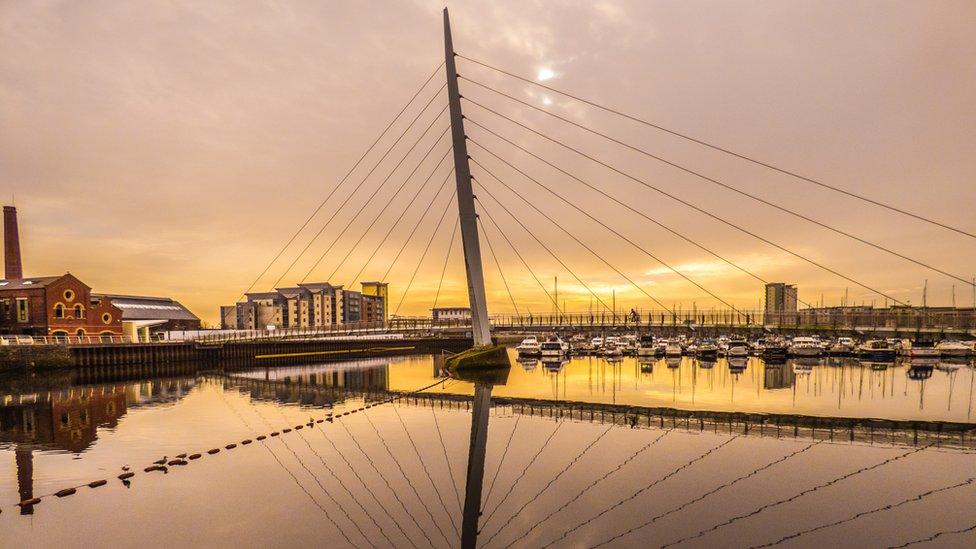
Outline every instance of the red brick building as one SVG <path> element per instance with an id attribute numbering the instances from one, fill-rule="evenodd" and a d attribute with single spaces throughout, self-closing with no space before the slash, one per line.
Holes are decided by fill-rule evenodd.
<path id="1" fill-rule="evenodd" d="M 40 336 L 83 336 L 122 335 L 122 311 L 111 303 L 110 299 L 91 295 L 91 288 L 72 275 L 68 273 L 58 276 L 0 280 L 0 333 Z"/>

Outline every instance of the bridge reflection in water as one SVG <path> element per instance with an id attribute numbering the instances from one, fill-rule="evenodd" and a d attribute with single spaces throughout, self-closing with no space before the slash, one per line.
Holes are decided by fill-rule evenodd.
<path id="1" fill-rule="evenodd" d="M 634 544 L 663 544 L 776 497 L 800 490 L 793 466 L 765 474 L 753 484 L 738 478 L 794 452 L 826 480 L 917 450 L 931 448 L 924 458 L 905 457 L 906 466 L 889 466 L 894 476 L 870 477 L 871 485 L 881 481 L 886 490 L 861 490 L 863 483 L 838 484 L 837 512 L 891 504 L 897 494 L 947 485 L 971 475 L 972 425 L 964 422 L 869 420 L 858 417 L 689 409 L 664 406 L 675 394 L 707 404 L 709 384 L 725 398 L 736 392 L 730 407 L 754 405 L 757 392 L 773 408 L 797 395 L 828 402 L 873 390 L 919 409 L 920 384 L 926 383 L 924 416 L 941 417 L 948 392 L 960 393 L 951 413 L 965 414 L 973 370 L 968 366 L 937 363 L 928 369 L 900 365 L 804 363 L 731 365 L 721 362 L 705 367 L 692 361 L 645 364 L 584 359 L 564 364 L 516 364 L 503 385 L 449 382 L 417 394 L 407 394 L 438 379 L 441 363 L 430 356 L 366 360 L 292 367 L 198 371 L 192 365 L 135 379 L 139 369 L 117 372 L 122 382 L 103 371 L 0 382 L 0 454 L 17 466 L 17 494 L 9 478 L 0 481 L 11 499 L 52 492 L 65 486 L 113 475 L 112 468 L 130 463 L 137 472 L 132 492 L 97 492 L 112 509 L 143 506 L 150 495 L 139 486 L 179 485 L 178 491 L 152 490 L 162 502 L 177 521 L 185 512 L 219 519 L 239 489 L 264 495 L 248 504 L 255 519 L 233 539 L 270 543 L 261 521 L 284 520 L 274 510 L 286 507 L 313 539 L 339 539 L 308 503 L 331 492 L 352 518 L 347 521 L 332 504 L 324 505 L 355 545 L 366 543 L 353 533 L 358 522 L 370 540 L 380 532 L 362 520 L 385 505 L 407 533 L 402 538 L 384 514 L 375 518 L 397 546 L 423 537 L 407 515 L 415 514 L 427 536 L 438 536 L 434 523 L 424 520 L 425 505 L 447 537 L 435 545 L 508 544 L 538 546 L 553 542 L 581 543 L 576 531 L 595 541 L 633 530 L 625 540 Z M 334 410 L 335 422 L 292 433 L 199 462 L 167 477 L 141 474 L 141 467 L 163 456 L 256 436 L 246 423 L 258 420 L 273 428 L 300 423 Z M 35 512 L 32 538 L 40 544 L 64 511 L 92 508 L 91 524 L 117 536 L 157 527 L 133 516 L 109 524 L 96 498 L 72 498 L 20 511 Z M 715 499 L 698 522 L 687 520 L 652 529 L 638 527 L 715 490 L 729 491 L 746 490 L 733 506 Z M 772 538 L 788 525 L 767 523 L 732 540 L 751 542 Z M 896 542 L 928 524 L 886 522 Z M 3 530 L 13 537 L 26 532 L 10 513 L 0 513 Z M 964 510 L 967 492 L 958 488 L 947 505 Z M 346 495 L 321 468 L 332 467 L 350 491 Z M 277 467 L 292 471 L 296 482 L 268 473 Z M 385 481 L 400 493 L 404 506 L 397 509 Z M 449 501 L 459 489 L 457 510 L 436 507 Z M 823 514 L 805 507 L 804 515 L 812 525 Z M 378 405 L 362 413 L 338 417 L 340 412 L 361 409 L 371 403 Z M 684 482 L 659 491 L 654 482 Z M 207 494 L 197 503 L 183 498 L 191 493 Z M 457 537 L 450 541 L 451 519 L 457 519 Z M 394 395 L 404 395 L 397 403 L 379 405 Z M 641 394 L 643 405 L 630 403 Z"/>

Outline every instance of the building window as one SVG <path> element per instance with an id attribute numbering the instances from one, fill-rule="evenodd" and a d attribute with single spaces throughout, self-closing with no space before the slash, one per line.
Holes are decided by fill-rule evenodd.
<path id="1" fill-rule="evenodd" d="M 69 289 L 64 291 L 63 296 L 66 301 L 73 301 L 75 297 L 75 292 Z"/>
<path id="2" fill-rule="evenodd" d="M 105 343 L 111 342 L 114 334 L 111 332 L 106 331 L 100 333 L 100 341 L 103 342 L 107 342 Z"/>
<path id="3" fill-rule="evenodd" d="M 86 333 L 84 329 L 79 329 L 76 331 L 76 335 L 79 337 L 85 337 L 86 335 Z"/>
<path id="4" fill-rule="evenodd" d="M 85 319 L 85 310 L 83 305 L 79 303 L 74 305 L 74 314 L 75 318 L 80 319 Z"/>
<path id="5" fill-rule="evenodd" d="M 57 303 L 54 308 L 54 314 L 55 318 L 65 318 L 65 307 L 62 303 Z"/>
<path id="6" fill-rule="evenodd" d="M 112 315 L 109 313 L 103 313 L 101 317 L 102 322 L 105 324 L 110 324 L 112 321 Z"/>
<path id="7" fill-rule="evenodd" d="M 29 321 L 29 300 L 26 298 L 16 298 L 17 322 L 25 323 Z"/>
<path id="8" fill-rule="evenodd" d="M 61 343 L 67 342 L 68 332 L 63 330 L 53 331 L 52 335 L 55 339 L 57 341 Z"/>

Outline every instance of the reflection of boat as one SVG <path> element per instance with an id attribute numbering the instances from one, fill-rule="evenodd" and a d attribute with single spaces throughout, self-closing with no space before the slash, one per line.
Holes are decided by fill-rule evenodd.
<path id="1" fill-rule="evenodd" d="M 865 342 L 857 347 L 857 357 L 873 360 L 893 361 L 896 357 L 897 353 L 896 349 L 889 345 L 887 341 L 878 339 L 873 339 Z"/>
<path id="2" fill-rule="evenodd" d="M 531 371 L 535 369 L 538 364 L 538 360 L 536 358 L 519 356 L 516 361 L 522 366 L 525 371 Z"/>
<path id="3" fill-rule="evenodd" d="M 938 358 L 940 355 L 940 351 L 935 345 L 933 341 L 924 339 L 916 339 L 910 346 L 908 353 L 912 360 L 931 358 Z"/>
<path id="4" fill-rule="evenodd" d="M 682 348 L 680 344 L 676 341 L 667 341 L 665 348 L 665 356 L 670 358 L 673 357 L 680 357 L 682 354 Z"/>
<path id="5" fill-rule="evenodd" d="M 788 355 L 788 348 L 785 342 L 781 340 L 774 340 L 768 339 L 763 342 L 761 355 L 764 360 L 768 362 L 781 362 L 785 361 Z"/>
<path id="6" fill-rule="evenodd" d="M 747 357 L 749 354 L 749 348 L 748 344 L 745 340 L 738 339 L 734 340 L 728 341 L 727 357 Z"/>
<path id="7" fill-rule="evenodd" d="M 695 355 L 700 358 L 716 358 L 718 351 L 718 346 L 713 343 L 709 341 L 705 341 L 696 347 Z"/>
<path id="8" fill-rule="evenodd" d="M 943 362 L 939 362 L 939 363 L 934 367 L 939 370 L 947 373 L 951 373 L 959 369 L 961 366 L 960 364 L 951 362 Z"/>
<path id="9" fill-rule="evenodd" d="M 519 355 L 526 356 L 539 356 L 541 353 L 541 348 L 540 344 L 535 336 L 529 336 L 524 339 L 516 348 Z"/>
<path id="10" fill-rule="evenodd" d="M 887 369 L 891 364 L 890 362 L 863 361 L 860 361 L 860 365 L 868 367 L 872 370 L 877 371 L 882 371 Z"/>
<path id="11" fill-rule="evenodd" d="M 746 358 L 729 358 L 728 361 L 729 370 L 734 374 L 738 374 L 743 372 L 746 370 L 748 359 Z"/>
<path id="12" fill-rule="evenodd" d="M 919 381 L 931 378 L 933 374 L 934 367 L 930 365 L 924 365 L 912 364 L 907 373 L 909 379 Z"/>
<path id="13" fill-rule="evenodd" d="M 823 350 L 818 340 L 811 337 L 797 337 L 793 339 L 789 349 L 790 354 L 795 357 L 818 357 L 822 354 Z"/>
<path id="14" fill-rule="evenodd" d="M 563 367 L 569 363 L 569 359 L 563 358 L 556 358 L 548 357 L 541 360 L 542 365 L 546 370 L 551 371 L 560 371 Z"/>
<path id="15" fill-rule="evenodd" d="M 681 360 L 680 356 L 678 357 L 668 357 L 664 360 L 666 360 L 666 364 L 668 368 L 679 368 Z"/>
<path id="16" fill-rule="evenodd" d="M 698 361 L 698 366 L 703 369 L 710 369 L 714 367 L 717 361 L 713 360 L 707 359 L 703 359 Z"/>
<path id="17" fill-rule="evenodd" d="M 654 361 L 639 360 L 638 362 L 641 373 L 652 373 L 653 371 Z"/>
<path id="18" fill-rule="evenodd" d="M 941 357 L 967 357 L 973 354 L 973 349 L 964 343 L 957 341 L 951 341 L 947 340 L 939 343 L 936 347 Z"/>

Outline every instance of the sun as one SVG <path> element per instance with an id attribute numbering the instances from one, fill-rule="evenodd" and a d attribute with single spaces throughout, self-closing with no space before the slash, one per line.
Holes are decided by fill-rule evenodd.
<path id="1" fill-rule="evenodd" d="M 555 76 L 555 72 L 548 68 L 542 68 L 538 70 L 537 79 L 540 81 L 545 81 L 550 79 Z"/>

